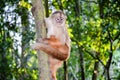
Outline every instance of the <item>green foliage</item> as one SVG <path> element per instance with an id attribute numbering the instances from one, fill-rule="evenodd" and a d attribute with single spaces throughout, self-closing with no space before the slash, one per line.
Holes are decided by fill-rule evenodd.
<path id="1" fill-rule="evenodd" d="M 98 70 L 97 80 L 106 80 L 108 77 L 106 70 L 109 69 L 110 77 L 116 80 L 119 80 L 120 76 L 119 63 L 120 65 L 120 55 L 119 57 L 120 49 L 120 4 L 119 6 L 120 1 L 118 0 L 92 0 L 94 1 L 88 0 L 49 0 L 49 12 L 51 13 L 53 9 L 60 9 L 64 11 L 66 13 L 67 17 L 67 23 L 69 27 L 68 31 L 72 41 L 71 44 L 71 55 L 68 61 L 68 79 L 71 80 L 81 80 L 82 75 L 81 64 L 83 63 L 84 72 L 85 76 L 86 79 L 91 80 L 93 73 L 96 60 L 99 63 L 97 71 Z M 1 48 L 0 49 L 0 80 L 38 80 L 38 75 L 37 56 L 36 52 L 31 50 L 29 45 L 33 42 L 35 33 L 34 30 L 34 22 L 33 18 L 30 13 L 31 3 L 28 2 L 28 0 L 1 0 L 0 11 L 0 44 Z M 62 80 L 64 75 L 63 74 L 63 69 L 61 68 L 58 72 L 57 74 L 58 80 Z M 112 59 L 110 60 L 110 56 L 112 53 Z M 81 61 L 81 58 L 83 58 L 83 61 Z M 110 61 L 110 65 L 109 64 Z"/>
<path id="2" fill-rule="evenodd" d="M 72 73 L 73 79 L 78 78 L 76 79 L 81 79 L 80 76 L 80 63 L 81 65 L 79 58 L 80 60 L 80 55 L 82 52 L 84 60 L 84 65 L 86 77 L 86 79 L 88 79 L 93 76 L 90 75 L 92 74 L 94 69 L 95 62 L 97 59 L 100 64 L 101 62 L 100 68 L 97 70 L 101 72 L 99 72 L 98 79 L 104 80 L 107 77 L 102 77 L 102 75 L 105 69 L 103 67 L 107 66 L 110 58 L 110 53 L 114 54 L 112 55 L 117 55 L 116 53 L 112 53 L 116 50 L 120 48 L 120 27 L 118 27 L 120 22 L 119 17 L 120 11 L 118 10 L 120 6 L 118 5 L 119 1 L 117 0 L 116 1 L 112 0 L 108 1 L 104 1 L 98 0 L 98 3 L 96 0 L 90 1 L 82 1 L 78 0 L 76 1 L 72 0 L 68 1 L 62 0 L 53 0 L 53 6 L 57 9 L 61 9 L 61 5 L 64 11 L 65 11 L 68 18 L 69 29 L 70 35 L 72 42 L 72 47 L 71 56 L 69 60 L 69 63 L 70 69 L 68 74 L 70 75 L 68 80 L 72 79 L 71 75 Z M 96 53 L 101 53 L 98 55 L 96 60 Z M 110 71 L 114 72 L 113 68 L 112 70 L 111 68 Z M 81 52 L 79 52 L 79 46 L 81 50 Z M 115 76 L 117 76 L 113 74 L 111 74 L 109 75 Z M 111 64 L 114 68 L 116 65 L 113 66 L 112 62 Z M 112 59 L 114 60 L 118 59 L 116 58 Z M 72 70 L 71 72 L 71 68 L 72 66 Z M 120 75 L 117 73 L 116 73 L 116 74 Z M 118 60 L 116 63 L 117 64 Z"/>
<path id="3" fill-rule="evenodd" d="M 37 80 L 38 78 L 38 72 L 36 64 L 37 64 L 36 56 L 35 52 L 32 51 L 31 52 L 29 43 L 30 45 L 31 40 L 33 40 L 35 32 L 32 30 L 34 28 L 33 25 L 32 27 L 33 23 L 29 22 L 29 18 L 33 19 L 30 17 L 27 16 L 30 15 L 27 9 L 29 7 L 25 8 L 25 4 L 24 6 L 17 5 L 19 4 L 19 1 L 13 0 L 6 1 L 2 0 L 2 5 L 0 5 L 1 10 L 0 11 L 0 22 L 1 20 L 0 27 L 0 47 L 1 45 L 0 52 L 0 80 L 32 80 Z M 26 3 L 26 7 L 28 5 L 27 1 Z M 32 29 L 30 29 L 31 27 Z M 32 66 L 33 65 L 35 66 Z"/>
<path id="4" fill-rule="evenodd" d="M 31 9 L 31 5 L 27 2 L 26 2 L 23 0 L 19 2 L 19 4 L 20 6 L 28 9 L 29 11 Z"/>

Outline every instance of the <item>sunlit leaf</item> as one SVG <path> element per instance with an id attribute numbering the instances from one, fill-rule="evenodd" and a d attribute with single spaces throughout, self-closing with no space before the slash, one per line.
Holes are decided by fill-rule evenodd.
<path id="1" fill-rule="evenodd" d="M 32 66 L 32 64 L 28 62 L 29 63 L 27 63 L 30 68 Z"/>
<path id="2" fill-rule="evenodd" d="M 23 0 L 19 2 L 19 5 L 28 9 L 29 11 L 31 9 L 31 5 L 27 2 L 26 2 Z"/>
<path id="3" fill-rule="evenodd" d="M 113 42 L 113 46 L 116 46 L 118 44 L 119 40 L 117 39 Z"/>

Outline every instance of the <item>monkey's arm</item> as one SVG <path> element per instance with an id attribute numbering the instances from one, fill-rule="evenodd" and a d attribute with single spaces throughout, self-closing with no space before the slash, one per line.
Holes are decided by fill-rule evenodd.
<path id="1" fill-rule="evenodd" d="M 32 45 L 32 48 L 36 50 L 41 50 L 48 54 L 49 55 L 55 58 L 63 61 L 67 59 L 69 55 L 69 50 L 67 46 L 65 45 L 61 46 L 63 45 L 59 46 L 59 49 L 55 48 L 52 46 L 47 44 L 41 43 L 36 43 Z"/>

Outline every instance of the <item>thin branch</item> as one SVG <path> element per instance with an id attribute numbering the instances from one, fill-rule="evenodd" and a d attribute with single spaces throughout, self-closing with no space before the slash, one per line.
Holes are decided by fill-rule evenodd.
<path id="1" fill-rule="evenodd" d="M 96 57 L 92 54 L 90 54 L 92 53 L 87 50 L 85 50 L 89 55 L 95 59 L 97 59 L 105 68 L 105 64 L 104 64 L 97 55 Z"/>
<path id="2" fill-rule="evenodd" d="M 109 38 L 109 40 L 112 44 L 113 40 L 109 30 L 107 29 L 108 34 Z"/>
<path id="3" fill-rule="evenodd" d="M 106 65 L 107 73 L 108 80 L 110 80 L 110 76 L 109 71 L 112 59 L 113 53 L 112 46 L 113 40 L 110 33 L 109 29 L 107 29 L 108 34 L 110 43 L 110 53 L 109 58 Z"/>
<path id="4" fill-rule="evenodd" d="M 97 55 L 96 58 L 93 54 L 92 55 L 90 51 L 89 53 L 89 51 L 85 49 L 84 51 L 88 53 L 89 55 L 95 59 L 97 59 L 105 68 L 105 65 L 100 59 Z M 76 42 L 77 45 L 78 41 L 74 39 L 72 39 L 72 41 Z M 80 46 L 83 48 L 84 48 L 84 46 Z"/>
<path id="5" fill-rule="evenodd" d="M 113 54 L 111 53 L 113 52 L 112 47 L 113 39 L 112 38 L 109 30 L 107 30 L 109 38 L 110 44 L 110 52 L 109 59 L 106 65 L 107 68 L 109 68 L 111 63 Z"/>

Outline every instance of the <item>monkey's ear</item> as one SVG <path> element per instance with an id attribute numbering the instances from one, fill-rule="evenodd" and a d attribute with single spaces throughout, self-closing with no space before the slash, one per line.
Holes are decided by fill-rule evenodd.
<path id="1" fill-rule="evenodd" d="M 65 14 L 65 19 L 67 19 L 67 16 Z"/>

